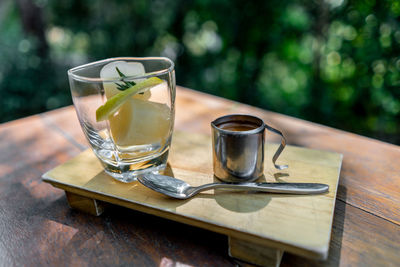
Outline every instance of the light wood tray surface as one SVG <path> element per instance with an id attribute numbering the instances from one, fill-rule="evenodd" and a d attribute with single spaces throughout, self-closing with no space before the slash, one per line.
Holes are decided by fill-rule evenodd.
<path id="1" fill-rule="evenodd" d="M 224 234 L 236 240 L 241 240 L 283 251 L 287 251 L 310 258 L 325 259 L 328 253 L 336 194 L 342 159 L 342 154 L 291 146 L 287 146 L 278 162 L 282 164 L 289 164 L 289 169 L 279 172 L 272 167 L 271 158 L 277 147 L 277 144 L 266 144 L 266 151 L 264 180 L 271 182 L 308 182 L 327 183 L 330 188 L 328 193 L 320 195 L 293 195 L 258 193 L 221 190 L 216 191 L 212 190 L 204 192 L 189 200 L 178 200 L 169 198 L 153 191 L 136 182 L 128 184 L 120 183 L 104 173 L 101 165 L 91 150 L 87 150 L 71 160 L 51 170 L 43 175 L 43 180 L 68 192 L 118 205 Z M 178 132 L 174 134 L 169 159 L 169 163 L 166 172 L 193 185 L 198 185 L 215 181 L 212 170 L 211 136 Z"/>

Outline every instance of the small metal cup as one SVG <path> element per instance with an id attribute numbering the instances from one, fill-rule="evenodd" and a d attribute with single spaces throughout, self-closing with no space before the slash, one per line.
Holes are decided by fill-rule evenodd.
<path id="1" fill-rule="evenodd" d="M 287 168 L 287 165 L 277 165 L 276 161 L 286 145 L 286 141 L 282 133 L 278 130 L 267 125 L 260 119 L 255 116 L 234 114 L 221 117 L 211 122 L 213 139 L 213 166 L 215 176 L 221 180 L 228 182 L 246 182 L 258 179 L 263 174 L 264 164 L 264 135 L 265 129 L 269 130 L 281 136 L 281 143 L 274 155 L 272 160 L 275 167 L 280 170 Z M 222 128 L 229 124 L 243 125 L 252 126 L 245 130 L 231 130 Z"/>

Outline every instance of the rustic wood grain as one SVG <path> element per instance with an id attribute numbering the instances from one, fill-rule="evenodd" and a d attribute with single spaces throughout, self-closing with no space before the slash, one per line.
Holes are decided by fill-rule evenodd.
<path id="1" fill-rule="evenodd" d="M 399 248 L 400 233 L 399 226 L 395 224 L 363 211 L 360 209 L 347 204 L 340 200 L 336 200 L 332 237 L 330 247 L 330 253 L 327 261 L 316 261 L 298 257 L 289 253 L 285 253 L 283 257 L 281 267 L 302 266 L 394 266 L 398 266 L 400 261 Z"/>
<path id="2" fill-rule="evenodd" d="M 256 115 L 285 133 L 289 144 L 336 152 L 344 155 L 340 185 L 347 189 L 345 196 L 339 189 L 338 198 L 350 204 L 375 214 L 400 225 L 400 165 L 395 159 L 400 158 L 400 147 L 372 139 L 324 126 L 280 114 L 271 112 L 181 87 L 177 87 L 175 128 L 189 132 L 210 134 L 210 122 L 219 116 L 235 113 L 243 113 Z M 57 127 L 70 136 L 83 147 L 87 147 L 86 141 L 82 134 L 72 106 L 61 111 L 49 113 L 41 116 L 46 122 Z M 278 142 L 278 138 L 272 134 L 268 134 L 266 139 L 271 142 Z"/>
<path id="3" fill-rule="evenodd" d="M 226 255 L 227 247 L 225 237 L 195 228 L 177 224 L 155 217 L 115 207 L 106 215 L 98 218 L 73 211 L 68 207 L 64 192 L 41 182 L 40 176 L 46 171 L 79 153 L 79 149 L 62 134 L 45 124 L 39 115 L 0 125 L 0 206 L 0 266 L 116 266 L 120 265 L 141 266 L 155 266 L 181 263 L 194 265 L 215 266 L 231 265 L 233 261 Z M 209 244 L 218 244 L 218 246 L 209 246 Z"/>
<path id="4" fill-rule="evenodd" d="M 186 89 L 181 88 L 178 92 L 177 111 L 177 128 L 195 132 L 210 133 L 210 122 L 219 116 L 234 113 L 252 114 L 261 118 L 268 123 L 284 132 L 289 144 L 324 150 L 332 151 L 343 154 L 344 158 L 340 183 L 347 190 L 345 196 L 341 191 L 337 192 L 339 198 L 347 203 L 378 215 L 399 225 L 400 225 L 400 177 L 400 165 L 396 159 L 400 159 L 400 147 L 372 139 L 324 126 L 287 116 L 263 110 L 257 108 Z M 273 134 L 267 135 L 267 140 L 277 142 L 278 140 Z M 178 112 L 180 110 L 193 110 L 193 112 Z"/>
<path id="5" fill-rule="evenodd" d="M 211 191 L 203 193 L 196 197 L 185 201 L 168 198 L 145 187 L 138 183 L 126 184 L 118 182 L 104 173 L 102 166 L 92 151 L 88 149 L 76 157 L 43 175 L 44 180 L 59 188 L 87 197 L 130 208 L 217 232 L 238 239 L 295 253 L 307 257 L 321 259 L 326 258 L 329 246 L 334 205 L 342 158 L 340 154 L 297 147 L 287 146 L 281 161 L 290 166 L 285 172 L 286 176 L 278 179 L 287 182 L 317 182 L 329 185 L 329 192 L 317 195 L 246 194 L 228 191 L 215 193 Z M 169 158 L 169 167 L 166 172 L 195 186 L 216 182 L 211 168 L 205 173 L 200 166 L 211 166 L 211 136 L 175 131 Z M 272 166 L 272 155 L 277 147 L 272 145 L 265 148 L 266 161 L 264 175 L 267 182 L 276 182 L 274 175 L 277 173 Z"/>
<path id="6" fill-rule="evenodd" d="M 234 266 L 235 262 L 227 257 L 227 238 L 214 233 L 115 206 L 106 214 L 97 218 L 71 210 L 68 206 L 63 192 L 41 182 L 40 177 L 46 171 L 71 158 L 87 147 L 73 108 L 69 107 L 0 125 L 0 266 L 69 266 L 73 265 L 110 266 L 126 265 L 135 266 L 170 266 L 178 263 L 194 266 Z M 180 88 L 177 93 L 177 112 L 176 129 L 209 134 L 209 122 L 217 116 L 229 113 L 255 113 L 278 128 L 284 129 L 291 144 L 334 151 L 345 154 L 335 212 L 329 258 L 326 262 L 311 261 L 292 255 L 284 254 L 281 266 L 398 266 L 400 261 L 399 232 L 399 186 L 400 180 L 399 147 L 330 128 L 247 106 L 190 90 Z M 272 135 L 268 135 L 267 140 L 276 141 Z"/>

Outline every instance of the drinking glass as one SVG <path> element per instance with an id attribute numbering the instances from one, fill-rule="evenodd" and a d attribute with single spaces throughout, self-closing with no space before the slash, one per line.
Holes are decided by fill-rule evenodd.
<path id="1" fill-rule="evenodd" d="M 68 74 L 72 98 L 81 127 L 93 151 L 104 167 L 105 172 L 114 178 L 122 182 L 130 182 L 135 181 L 138 175 L 147 172 L 158 172 L 163 170 L 166 166 L 174 124 L 175 82 L 174 64 L 170 59 L 159 57 L 143 58 L 122 57 L 106 59 L 69 69 Z M 138 91 L 131 94 L 138 86 L 142 88 Z M 129 91 L 129 96 L 119 97 Z M 151 84 L 146 87 L 142 84 Z M 114 103 L 119 101 L 119 105 Z"/>

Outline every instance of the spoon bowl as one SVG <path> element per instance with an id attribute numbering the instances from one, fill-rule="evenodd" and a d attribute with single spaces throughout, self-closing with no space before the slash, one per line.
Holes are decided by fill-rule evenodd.
<path id="1" fill-rule="evenodd" d="M 252 182 L 244 183 L 210 183 L 195 187 L 179 179 L 169 176 L 162 175 L 154 173 L 147 173 L 138 177 L 138 181 L 147 187 L 155 191 L 174 198 L 181 199 L 187 199 L 203 191 L 212 189 L 221 188 L 255 191 L 274 193 L 299 194 L 318 194 L 327 192 L 329 190 L 329 186 L 325 184 L 315 183 L 256 183 Z"/>

